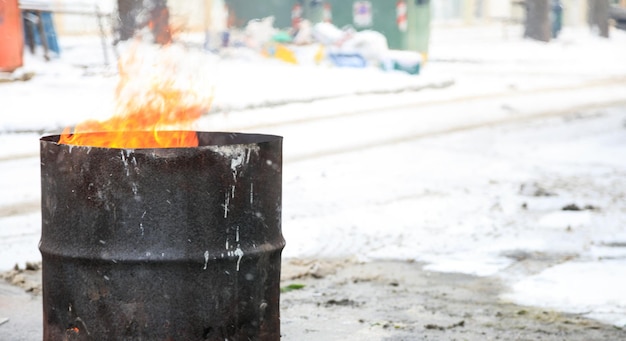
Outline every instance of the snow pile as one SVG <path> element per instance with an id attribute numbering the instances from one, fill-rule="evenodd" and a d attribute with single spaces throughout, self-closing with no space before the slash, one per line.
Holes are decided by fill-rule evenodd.
<path id="1" fill-rule="evenodd" d="M 449 75 L 426 75 L 417 77 L 401 72 L 386 72 L 376 69 L 361 70 L 312 65 L 290 65 L 278 60 L 265 58 L 247 49 L 236 49 L 221 57 L 191 47 L 189 53 L 195 55 L 193 59 L 204 61 L 198 68 L 211 70 L 211 74 L 205 76 L 212 85 L 215 93 L 211 112 L 216 113 L 280 105 L 290 103 L 371 93 L 411 91 L 426 88 L 450 85 L 453 81 Z M 111 55 L 111 50 L 103 50 L 97 37 L 87 38 L 62 38 L 63 52 L 62 58 L 44 62 L 40 55 L 25 54 L 25 65 L 22 71 L 33 74 L 32 79 L 26 82 L 14 82 L 2 85 L 2 112 L 16 113 L 20 115 L 5 115 L 0 122 L 0 132 L 39 131 L 57 131 L 81 121 L 86 117 L 101 119 L 111 116 L 115 85 L 118 81 L 115 65 L 103 66 L 103 51 Z M 37 101 L 24 100 L 28 94 L 38 97 Z M 122 46 L 117 53 L 123 53 L 126 47 Z"/>

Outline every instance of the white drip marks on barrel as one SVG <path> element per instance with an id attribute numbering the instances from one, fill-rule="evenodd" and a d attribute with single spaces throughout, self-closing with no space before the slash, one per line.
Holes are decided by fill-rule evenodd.
<path id="1" fill-rule="evenodd" d="M 236 237 L 237 247 L 233 254 L 238 257 L 237 264 L 237 271 L 239 271 L 240 267 L 240 263 L 242 258 L 244 254 L 240 246 L 240 241 L 239 226 L 237 226 L 236 233 Z"/>
<path id="2" fill-rule="evenodd" d="M 227 253 L 226 253 L 228 257 L 237 257 L 236 271 L 239 271 L 240 267 L 240 263 L 242 258 L 244 255 L 244 253 L 240 245 L 240 229 L 238 225 L 236 228 L 236 233 L 235 238 L 236 246 L 235 250 L 232 250 L 231 251 L 229 241 L 227 236 L 226 240 L 225 247 L 227 251 Z"/>
<path id="3" fill-rule="evenodd" d="M 234 181 L 236 179 L 238 172 L 238 168 L 243 165 L 249 163 L 251 154 L 253 152 L 258 153 L 260 149 L 258 145 L 220 145 L 218 146 L 206 146 L 211 150 L 216 153 L 222 156 L 231 160 L 231 169 L 233 172 Z"/>
<path id="4" fill-rule="evenodd" d="M 242 258 L 244 254 L 242 250 L 239 245 L 238 245 L 237 249 L 234 251 L 234 255 L 238 257 L 237 264 L 237 272 L 239 272 L 240 268 L 240 263 Z"/>
<path id="5" fill-rule="evenodd" d="M 144 236 L 144 232 L 145 232 L 143 224 L 143 220 L 142 223 L 141 221 L 139 225 L 141 232 L 141 236 Z M 148 211 L 144 211 L 141 217 L 142 221 L 145 216 L 147 212 Z"/>
<path id="6" fill-rule="evenodd" d="M 129 163 L 128 157 L 130 156 L 130 150 L 120 150 L 121 155 L 121 159 L 124 165 L 124 167 L 126 171 L 126 174 L 127 178 L 130 174 Z"/>
<path id="7" fill-rule="evenodd" d="M 138 163 L 136 158 L 132 150 L 124 149 L 120 151 L 122 163 L 123 163 L 126 174 L 126 177 L 130 177 L 131 166 L 137 174 L 138 169 Z M 131 184 L 131 190 L 133 193 L 135 200 L 141 200 L 141 195 L 140 197 L 137 184 L 133 181 Z"/>
<path id="8" fill-rule="evenodd" d="M 78 147 L 81 148 L 86 151 L 86 154 L 89 154 L 91 151 L 92 147 L 90 146 L 82 146 Z M 73 149 L 75 146 L 76 145 L 68 144 L 67 143 L 68 149 L 68 153 L 71 154 Z"/>
<path id="9" fill-rule="evenodd" d="M 222 204 L 224 211 L 224 218 L 228 218 L 230 199 L 235 198 L 237 180 L 240 173 L 241 168 L 250 162 L 252 152 L 258 155 L 260 149 L 258 145 L 222 145 L 220 146 L 209 146 L 209 149 L 226 158 L 230 159 L 230 166 L 233 178 L 233 183 L 230 187 L 230 189 L 225 195 L 224 205 Z M 250 202 L 252 203 L 253 199 L 251 197 Z M 253 194 L 251 186 L 251 195 Z"/>
<path id="10" fill-rule="evenodd" d="M 226 193 L 225 196 L 225 201 L 223 205 L 222 206 L 224 210 L 224 218 L 226 218 L 228 217 L 229 207 L 230 196 L 229 193 Z"/>
<path id="11" fill-rule="evenodd" d="M 126 177 L 130 176 L 131 165 L 131 163 L 136 172 L 138 163 L 136 158 L 133 152 L 133 150 L 129 149 L 123 149 L 120 151 L 121 155 L 121 159 L 124 165 L 124 167 L 126 171 Z"/>
<path id="12" fill-rule="evenodd" d="M 208 266 L 209 256 L 209 252 L 208 250 L 204 252 L 204 265 L 203 270 L 206 270 Z"/>
<path id="13" fill-rule="evenodd" d="M 231 170 L 233 175 L 233 179 L 236 183 L 237 179 L 238 169 L 243 163 L 244 159 L 244 155 L 243 154 L 239 154 L 232 158 L 231 160 Z M 249 154 L 249 149 L 248 152 Z"/>

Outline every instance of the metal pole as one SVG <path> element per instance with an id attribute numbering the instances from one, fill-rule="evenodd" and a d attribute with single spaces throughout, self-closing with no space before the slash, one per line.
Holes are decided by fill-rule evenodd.
<path id="1" fill-rule="evenodd" d="M 95 10 L 97 18 L 98 25 L 99 27 L 102 46 L 103 50 L 104 60 L 105 66 L 109 66 L 109 60 L 107 50 L 106 34 L 102 23 L 102 15 L 98 5 L 95 5 Z"/>

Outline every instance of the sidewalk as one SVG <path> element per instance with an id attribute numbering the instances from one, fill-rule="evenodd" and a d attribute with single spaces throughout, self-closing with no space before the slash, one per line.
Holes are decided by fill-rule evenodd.
<path id="1" fill-rule="evenodd" d="M 294 283 L 304 288 L 281 294 L 281 340 L 299 341 L 426 340 L 464 340 L 473 341 L 496 340 L 561 340 L 576 341 L 599 340 L 617 340 L 623 337 L 623 331 L 573 314 L 564 314 L 549 310 L 504 303 L 498 300 L 497 295 L 502 289 L 502 284 L 492 279 L 456 274 L 429 272 L 422 269 L 423 264 L 408 262 L 380 262 L 362 263 L 347 261 L 284 261 L 281 288 Z M 27 294 L 23 290 L 0 280 L 0 339 L 15 341 L 37 341 L 42 339 L 42 301 L 40 295 Z"/>
<path id="2" fill-rule="evenodd" d="M 27 341 L 42 340 L 42 299 L 41 295 L 35 295 L 28 293 L 22 288 L 11 284 L 0 278 L 0 339 L 4 340 Z M 33 275 L 40 275 L 40 271 Z"/>

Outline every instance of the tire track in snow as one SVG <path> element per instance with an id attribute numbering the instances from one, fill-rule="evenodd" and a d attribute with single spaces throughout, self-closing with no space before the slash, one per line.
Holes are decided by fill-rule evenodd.
<path id="1" fill-rule="evenodd" d="M 487 127 L 568 115 L 577 112 L 613 107 L 626 106 L 626 98 L 621 94 L 626 93 L 626 78 L 617 78 L 600 81 L 595 81 L 582 85 L 544 89 L 537 89 L 504 95 L 498 94 L 464 97 L 442 102 L 438 101 L 428 106 L 424 104 L 409 104 L 359 111 L 360 119 L 354 122 L 355 129 L 359 131 L 359 123 L 370 119 L 370 126 L 377 118 L 382 126 L 364 133 L 369 137 L 361 141 L 347 141 L 335 135 L 335 144 L 329 143 L 316 150 L 299 150 L 285 156 L 285 162 L 298 162 L 333 155 L 360 151 L 377 147 L 413 141 L 420 139 Z M 409 109 L 415 109 L 414 115 L 421 115 L 419 119 L 420 126 L 408 127 L 404 120 Z M 463 107 L 464 113 L 453 112 L 452 108 L 458 109 L 463 102 L 468 104 Z M 290 137 L 296 139 L 307 139 L 302 133 Z M 332 133 L 325 132 L 324 140 L 332 140 Z M 315 120 L 309 120 L 306 124 L 320 123 Z M 374 116 L 384 115 L 384 119 Z M 408 123 L 415 125 L 416 120 Z M 339 121 L 340 117 L 332 117 Z"/>
<path id="2" fill-rule="evenodd" d="M 280 126 L 297 125 L 311 122 L 356 116 L 383 110 L 388 111 L 418 107 L 425 107 L 467 102 L 471 101 L 504 99 L 536 94 L 543 94 L 563 92 L 616 85 L 626 85 L 626 77 L 611 77 L 613 78 L 597 79 L 588 81 L 581 84 L 575 84 L 567 86 L 555 86 L 522 90 L 513 90 L 482 94 L 469 95 L 450 98 L 422 101 L 417 101 L 392 105 L 386 105 L 364 109 L 332 113 L 327 115 L 286 120 L 255 124 L 237 127 L 232 128 L 236 130 L 259 130 L 273 128 Z"/>
<path id="3" fill-rule="evenodd" d="M 564 116 L 578 111 L 582 111 L 621 106 L 626 106 L 626 99 L 602 103 L 571 107 L 559 110 L 540 112 L 530 115 L 506 118 L 457 126 L 448 129 L 438 130 L 421 133 L 397 136 L 386 139 L 372 140 L 361 144 L 345 146 L 339 146 L 336 148 L 324 150 L 317 152 L 307 153 L 285 157 L 285 162 L 296 162 L 328 156 L 360 151 L 383 146 L 402 143 L 459 132 L 494 126 L 521 122 L 552 117 Z"/>

